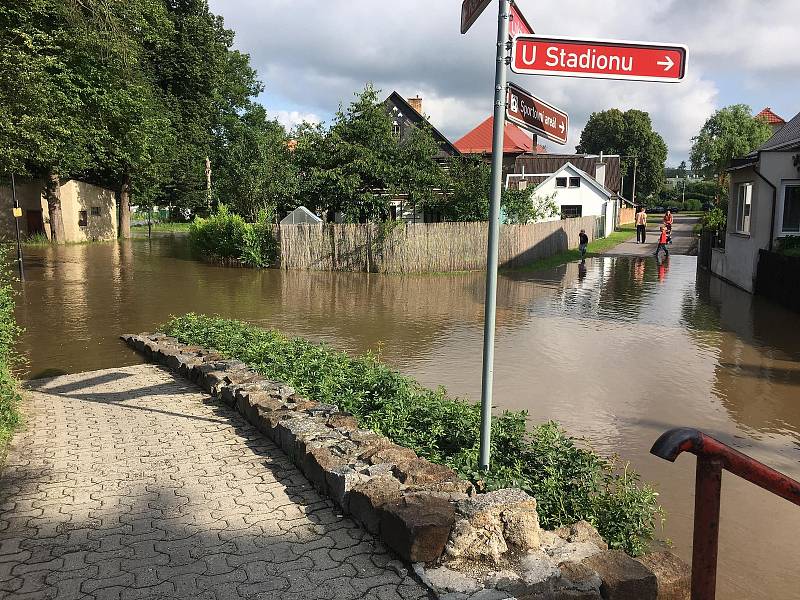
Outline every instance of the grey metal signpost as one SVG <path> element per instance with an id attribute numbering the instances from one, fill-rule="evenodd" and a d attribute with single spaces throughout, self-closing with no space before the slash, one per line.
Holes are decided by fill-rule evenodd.
<path id="1" fill-rule="evenodd" d="M 490 446 L 494 358 L 499 235 L 499 223 L 502 186 L 503 146 L 505 123 L 505 109 L 506 97 L 508 42 L 510 0 L 499 0 L 499 7 L 495 87 L 493 139 L 492 150 L 492 176 L 489 223 L 485 307 L 481 408 L 481 430 L 479 464 L 480 470 L 488 470 L 490 461 Z"/>

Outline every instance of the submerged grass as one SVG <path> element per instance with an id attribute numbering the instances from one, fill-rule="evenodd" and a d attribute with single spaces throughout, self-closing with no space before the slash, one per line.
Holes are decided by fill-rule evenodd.
<path id="1" fill-rule="evenodd" d="M 355 358 L 324 344 L 314 344 L 302 339 L 291 339 L 274 330 L 266 330 L 237 321 L 192 314 L 170 319 L 163 331 L 183 342 L 215 349 L 231 358 L 236 358 L 270 379 L 283 381 L 313 400 L 332 404 L 354 415 L 362 426 L 382 434 L 431 461 L 447 465 L 485 491 L 511 486 L 523 488 L 537 498 L 541 523 L 548 529 L 584 519 L 596 526 L 610 546 L 635 555 L 642 553 L 651 541 L 662 514 L 652 487 L 639 483 L 638 475 L 626 467 L 618 470 L 616 460 L 603 458 L 567 435 L 558 424 L 551 422 L 528 428 L 526 412 L 506 412 L 492 418 L 492 468 L 488 474 L 478 471 L 478 455 L 480 420 L 480 406 L 447 395 L 445 388 L 428 389 L 384 365 L 372 354 Z"/>
<path id="2" fill-rule="evenodd" d="M 587 247 L 587 258 L 597 256 L 615 247 L 621 243 L 630 240 L 635 231 L 635 225 L 632 229 L 627 229 L 627 224 L 622 230 L 613 232 L 609 236 L 596 239 L 589 243 Z M 573 249 L 536 261 L 528 265 L 512 270 L 521 271 L 534 271 L 543 270 L 556 267 L 573 261 L 580 260 L 581 257 L 578 249 Z"/>

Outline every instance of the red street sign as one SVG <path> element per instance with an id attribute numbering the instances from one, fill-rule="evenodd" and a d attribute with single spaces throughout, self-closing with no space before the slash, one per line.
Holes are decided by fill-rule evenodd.
<path id="1" fill-rule="evenodd" d="M 492 0 L 463 0 L 461 16 L 461 33 L 465 34 L 475 22 L 482 13 L 492 2 Z"/>
<path id="2" fill-rule="evenodd" d="M 567 144 L 569 117 L 566 113 L 537 98 L 522 88 L 509 82 L 506 106 L 506 117 L 509 121 L 560 144 Z"/>
<path id="3" fill-rule="evenodd" d="M 519 35 L 531 35 L 535 33 L 533 29 L 516 4 L 514 2 L 511 6 L 511 19 L 509 25 L 509 37 L 513 39 L 515 37 Z"/>
<path id="4" fill-rule="evenodd" d="M 684 78 L 687 59 L 687 48 L 682 45 L 606 40 L 584 40 L 562 37 L 530 35 L 514 38 L 511 68 L 515 73 L 526 74 L 665 82 L 677 82 Z"/>

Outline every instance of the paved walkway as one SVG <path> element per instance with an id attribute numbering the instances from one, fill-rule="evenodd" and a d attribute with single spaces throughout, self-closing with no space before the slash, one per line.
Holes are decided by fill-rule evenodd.
<path id="1" fill-rule="evenodd" d="M 628 241 L 622 243 L 604 253 L 609 256 L 649 256 L 655 253 L 659 232 L 659 224 L 648 224 L 646 244 L 637 244 L 635 235 Z M 673 244 L 668 246 L 670 254 L 683 255 L 688 254 L 694 243 L 693 229 L 698 217 L 683 217 L 678 214 L 674 218 L 672 236 Z"/>
<path id="2" fill-rule="evenodd" d="M 428 598 L 427 593 L 380 544 L 313 490 L 282 452 L 241 418 L 189 384 L 150 364 L 32 381 L 25 402 L 27 429 L 16 436 L 0 479 L 0 598 L 29 599 L 72 599 L 190 598 L 194 600 L 261 599 L 340 599 L 375 598 L 383 600 Z"/>

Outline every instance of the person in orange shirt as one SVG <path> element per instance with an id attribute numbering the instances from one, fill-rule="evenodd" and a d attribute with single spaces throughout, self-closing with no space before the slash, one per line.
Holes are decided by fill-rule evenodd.
<path id="1" fill-rule="evenodd" d="M 670 245 L 672 242 L 671 234 L 673 223 L 674 217 L 669 209 L 664 216 L 663 221 L 667 231 L 667 241 Z"/>
<path id="2" fill-rule="evenodd" d="M 663 224 L 660 228 L 660 234 L 657 248 L 654 254 L 657 257 L 662 249 L 664 250 L 666 256 L 669 256 L 669 252 L 667 246 L 667 233 L 666 228 Z"/>

